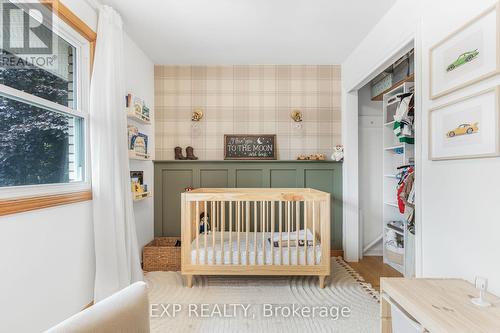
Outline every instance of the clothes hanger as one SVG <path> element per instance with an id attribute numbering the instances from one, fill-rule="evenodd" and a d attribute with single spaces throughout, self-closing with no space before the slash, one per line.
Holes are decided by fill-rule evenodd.
<path id="1" fill-rule="evenodd" d="M 402 99 L 409 96 L 413 95 L 413 93 L 409 92 L 407 93 L 403 93 L 396 96 L 401 99 Z"/>
<path id="2" fill-rule="evenodd" d="M 397 170 L 403 169 L 411 167 L 414 167 L 414 164 L 408 164 L 404 165 L 397 167 Z"/>

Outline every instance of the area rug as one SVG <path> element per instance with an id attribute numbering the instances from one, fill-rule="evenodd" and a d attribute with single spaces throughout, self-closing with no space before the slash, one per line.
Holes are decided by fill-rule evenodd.
<path id="1" fill-rule="evenodd" d="M 318 288 L 318 277 L 230 277 L 226 276 L 214 277 L 198 276 L 194 278 L 194 288 L 187 288 L 180 272 L 147 272 L 145 278 L 148 285 L 151 308 L 151 332 L 321 332 L 379 332 L 379 313 L 378 294 L 351 268 L 340 258 L 332 258 L 332 274 L 326 281 L 325 289 Z"/>

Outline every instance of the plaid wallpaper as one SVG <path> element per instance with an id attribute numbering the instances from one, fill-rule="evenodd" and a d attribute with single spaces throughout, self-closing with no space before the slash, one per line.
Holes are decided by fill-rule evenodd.
<path id="1" fill-rule="evenodd" d="M 341 144 L 341 72 L 339 65 L 224 65 L 222 66 L 155 66 L 155 116 L 156 160 L 174 160 L 174 147 L 179 146 L 184 148 L 190 145 L 194 147 L 195 155 L 204 160 L 223 160 L 223 134 L 277 134 L 278 160 L 296 159 L 298 154 L 325 153 L 329 159 L 334 145 Z M 194 108 L 201 108 L 205 114 L 197 128 L 192 128 L 191 115 Z M 296 129 L 289 115 L 295 109 L 302 111 L 303 116 L 302 129 Z"/>

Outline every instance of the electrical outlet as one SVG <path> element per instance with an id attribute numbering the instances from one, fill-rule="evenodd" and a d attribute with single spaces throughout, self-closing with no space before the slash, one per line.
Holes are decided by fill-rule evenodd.
<path id="1" fill-rule="evenodd" d="M 475 287 L 480 290 L 482 291 L 486 291 L 487 289 L 487 278 L 478 276 L 475 280 Z"/>

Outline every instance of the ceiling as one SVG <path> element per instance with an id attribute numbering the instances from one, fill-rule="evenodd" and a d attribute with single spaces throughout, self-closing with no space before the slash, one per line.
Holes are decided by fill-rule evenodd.
<path id="1" fill-rule="evenodd" d="M 351 52 L 397 0 L 140 0 L 101 0 L 101 2 L 111 5 L 122 15 L 126 32 L 145 52 L 157 64 L 341 64 Z"/>

